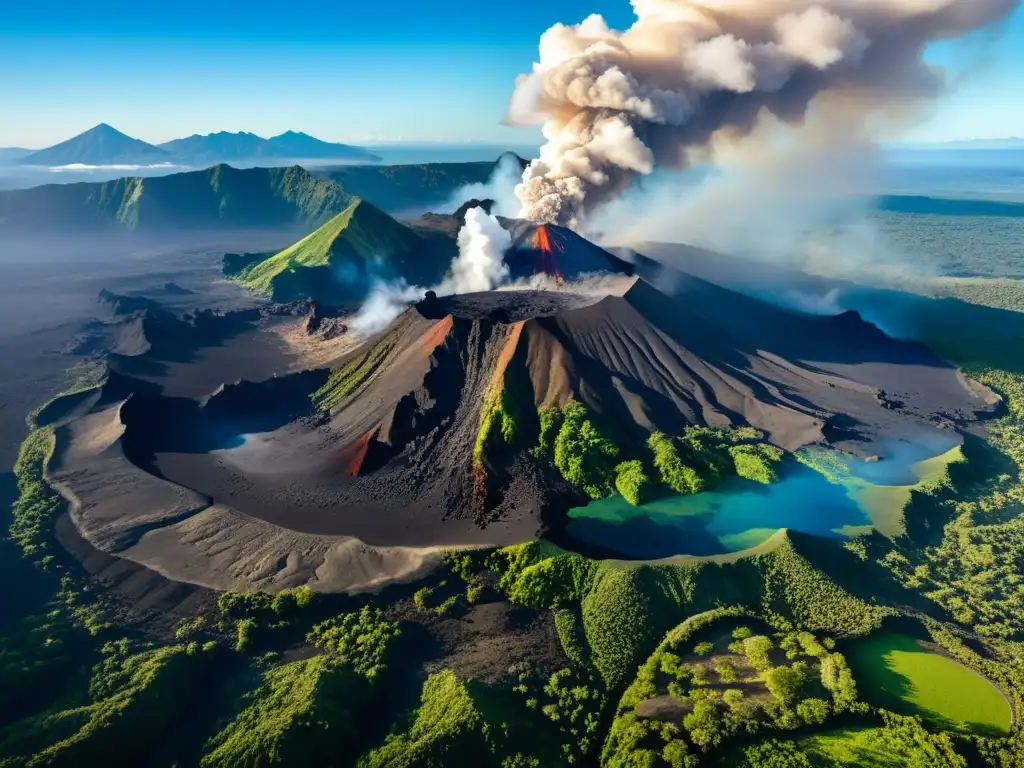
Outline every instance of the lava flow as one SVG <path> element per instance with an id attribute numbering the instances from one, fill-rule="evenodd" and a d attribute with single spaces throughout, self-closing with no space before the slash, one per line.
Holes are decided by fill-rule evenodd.
<path id="1" fill-rule="evenodd" d="M 540 253 L 539 272 L 553 276 L 559 284 L 563 278 L 558 266 L 554 251 L 564 252 L 563 248 L 547 229 L 546 225 L 538 225 L 532 237 L 532 247 Z"/>

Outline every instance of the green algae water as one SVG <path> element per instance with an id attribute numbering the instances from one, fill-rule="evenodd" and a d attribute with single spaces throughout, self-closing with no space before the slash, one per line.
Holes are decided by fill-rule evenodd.
<path id="1" fill-rule="evenodd" d="M 1012 723 L 1010 707 L 1001 692 L 982 676 L 909 636 L 890 632 L 882 632 L 854 642 L 845 652 L 855 676 L 861 697 L 872 703 L 899 713 L 922 716 L 929 724 L 942 729 L 966 732 L 996 738 L 1008 736 Z"/>
<path id="2" fill-rule="evenodd" d="M 660 559 L 678 555 L 715 556 L 755 548 L 783 528 L 828 537 L 850 536 L 874 528 L 891 537 L 902 531 L 902 511 L 913 490 L 923 488 L 944 478 L 947 465 L 963 458 L 958 445 L 935 455 L 936 448 L 901 446 L 882 462 L 868 462 L 851 459 L 833 451 L 814 449 L 801 454 L 802 462 L 789 461 L 781 479 L 768 486 L 734 477 L 712 491 L 687 496 L 673 495 L 635 508 L 618 495 L 571 510 L 565 532 L 569 539 L 630 559 Z"/>

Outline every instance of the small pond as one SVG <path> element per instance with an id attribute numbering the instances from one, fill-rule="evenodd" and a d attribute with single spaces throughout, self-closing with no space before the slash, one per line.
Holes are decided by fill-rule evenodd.
<path id="1" fill-rule="evenodd" d="M 1011 724 L 1010 708 L 1000 691 L 982 676 L 942 654 L 935 647 L 903 634 L 883 631 L 854 642 L 844 650 L 857 684 L 860 698 L 895 712 L 920 716 L 934 727 L 1001 738 L 1009 733 Z"/>

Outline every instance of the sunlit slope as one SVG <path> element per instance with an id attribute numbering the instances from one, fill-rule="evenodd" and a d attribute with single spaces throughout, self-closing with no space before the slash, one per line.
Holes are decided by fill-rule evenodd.
<path id="1" fill-rule="evenodd" d="M 253 292 L 280 300 L 310 297 L 330 301 L 362 294 L 374 279 L 401 276 L 411 283 L 429 282 L 439 276 L 455 252 L 455 244 L 445 238 L 413 231 L 365 201 L 356 201 L 311 234 L 284 250 L 231 275 Z"/>

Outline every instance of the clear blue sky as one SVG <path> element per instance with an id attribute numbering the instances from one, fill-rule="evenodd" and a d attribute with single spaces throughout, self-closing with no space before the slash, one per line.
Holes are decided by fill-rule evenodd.
<path id="1" fill-rule="evenodd" d="M 34 2 L 10 0 L 0 12 L 0 146 L 46 147 L 103 121 L 147 141 L 158 142 L 193 133 L 248 130 L 264 135 L 299 129 L 329 140 L 486 141 L 502 143 L 532 143 L 537 133 L 500 125 L 515 75 L 531 67 L 540 33 L 555 21 L 578 22 L 590 12 L 602 12 L 613 26 L 626 27 L 633 16 L 627 0 L 519 0 L 498 4 L 460 0 L 365 0 L 361 2 L 190 0 L 162 3 L 115 0 Z M 911 138 L 929 140 L 1024 135 L 1024 12 L 1018 12 L 997 37 L 942 46 L 931 58 L 966 74 L 960 87 Z"/>

